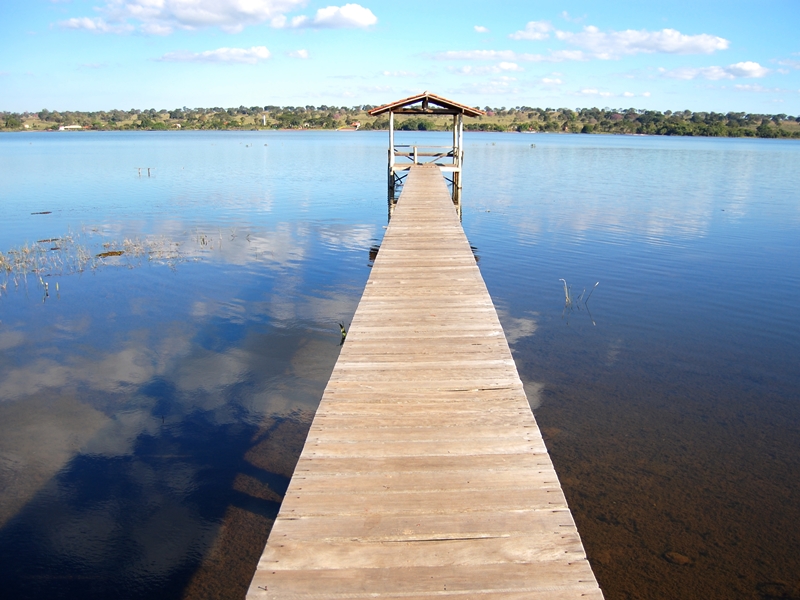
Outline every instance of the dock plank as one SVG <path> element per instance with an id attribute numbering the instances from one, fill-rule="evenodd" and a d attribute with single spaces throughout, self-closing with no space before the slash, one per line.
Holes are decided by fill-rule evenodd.
<path id="1" fill-rule="evenodd" d="M 391 599 L 478 597 L 484 600 L 602 598 L 554 469 L 527 400 L 497 314 L 438 167 L 412 166 L 358 307 L 248 592 L 248 599 L 376 598 Z"/>

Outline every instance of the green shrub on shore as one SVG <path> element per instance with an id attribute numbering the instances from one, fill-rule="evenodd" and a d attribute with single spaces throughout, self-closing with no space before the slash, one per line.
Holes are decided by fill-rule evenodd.
<path id="1" fill-rule="evenodd" d="M 637 134 L 677 136 L 800 138 L 800 116 L 728 112 L 657 111 L 633 109 L 587 108 L 583 109 L 515 107 L 487 108 L 485 116 L 465 120 L 465 130 L 473 131 Z M 84 112 L 43 110 L 37 113 L 0 112 L 0 129 L 5 131 L 74 129 L 91 130 L 293 129 L 333 129 L 357 126 L 362 130 L 388 129 L 387 116 L 372 117 L 367 112 L 372 106 L 339 107 L 322 105 L 317 107 L 309 106 L 261 106 L 230 108 L 178 108 L 171 110 L 139 109 Z M 395 127 L 399 130 L 451 130 L 452 117 L 436 115 L 412 116 L 396 116 Z"/>

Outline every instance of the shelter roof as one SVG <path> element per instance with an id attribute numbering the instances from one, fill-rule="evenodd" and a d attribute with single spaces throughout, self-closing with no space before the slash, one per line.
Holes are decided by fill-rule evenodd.
<path id="1" fill-rule="evenodd" d="M 452 115 L 461 114 L 472 117 L 485 115 L 484 111 L 464 105 L 440 96 L 425 91 L 425 92 L 371 109 L 368 113 L 375 116 L 389 112 L 397 114 L 448 114 Z"/>

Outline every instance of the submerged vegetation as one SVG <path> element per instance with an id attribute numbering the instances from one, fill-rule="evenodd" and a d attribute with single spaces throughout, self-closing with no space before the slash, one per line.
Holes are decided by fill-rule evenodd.
<path id="1" fill-rule="evenodd" d="M 111 266 L 133 268 L 147 264 L 162 264 L 174 269 L 179 263 L 200 261 L 203 254 L 222 248 L 223 234 L 221 230 L 214 234 L 197 231 L 184 233 L 183 242 L 160 235 L 112 240 L 97 228 L 84 228 L 79 232 L 69 231 L 61 237 L 38 240 L 0 253 L 0 296 L 18 288 L 28 289 L 30 276 L 48 293 L 47 278 L 77 274 Z"/>
<path id="2" fill-rule="evenodd" d="M 800 138 L 800 118 L 784 114 L 727 113 L 680 111 L 658 111 L 637 109 L 589 108 L 534 108 L 526 106 L 493 108 L 488 106 L 483 109 L 487 115 L 465 121 L 466 130 L 492 131 L 635 134 L 728 137 Z M 87 130 L 298 129 L 331 129 L 356 127 L 365 130 L 388 128 L 388 118 L 368 116 L 369 105 L 345 107 L 309 106 L 259 106 L 231 108 L 179 108 L 171 110 L 116 110 L 87 112 L 43 110 L 37 113 L 20 113 L 0 112 L 0 129 L 7 131 L 76 129 Z M 402 130 L 449 130 L 452 126 L 451 118 L 441 116 L 397 117 L 396 128 Z"/>

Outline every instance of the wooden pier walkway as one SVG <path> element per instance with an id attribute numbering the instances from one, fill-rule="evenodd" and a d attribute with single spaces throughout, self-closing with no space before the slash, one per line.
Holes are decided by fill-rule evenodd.
<path id="1" fill-rule="evenodd" d="M 603 597 L 594 577 L 550 459 L 530 408 L 501 326 L 439 169 L 434 166 L 412 166 L 339 357 L 326 389 L 292 479 L 248 593 L 248 599 L 379 599 L 466 598 L 521 600 Z"/>

